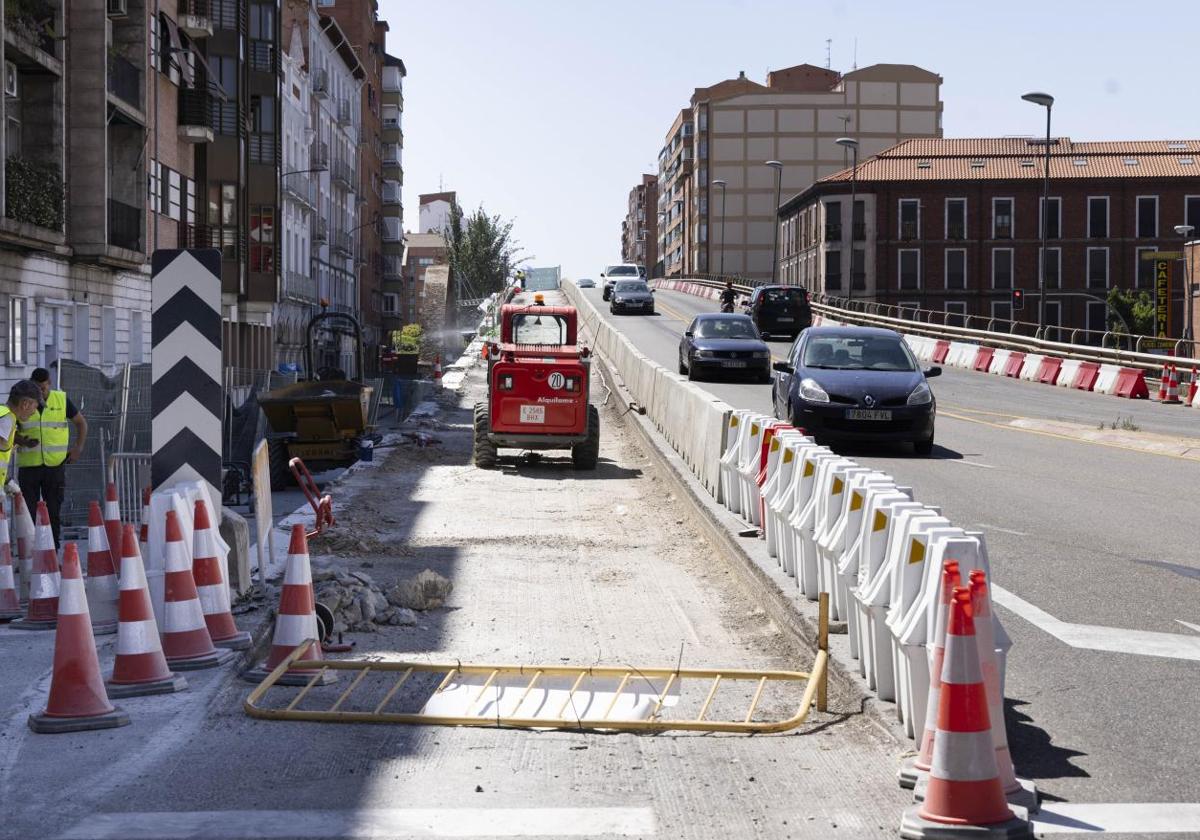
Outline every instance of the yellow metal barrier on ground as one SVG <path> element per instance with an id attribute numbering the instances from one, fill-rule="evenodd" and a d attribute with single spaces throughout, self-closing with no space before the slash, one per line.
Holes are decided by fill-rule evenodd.
<path id="1" fill-rule="evenodd" d="M 817 652 L 810 672 L 768 670 L 500 665 L 359 660 L 320 660 L 303 662 L 303 673 L 312 672 L 308 683 L 271 705 L 264 704 L 273 687 L 272 698 L 286 694 L 277 681 L 316 641 L 303 643 L 251 692 L 243 707 L 249 716 L 269 720 L 604 730 L 642 732 L 686 731 L 758 733 L 791 731 L 803 724 L 814 702 L 824 712 L 827 688 L 827 596 L 822 595 Z M 354 673 L 349 685 L 323 685 L 329 671 Z"/>

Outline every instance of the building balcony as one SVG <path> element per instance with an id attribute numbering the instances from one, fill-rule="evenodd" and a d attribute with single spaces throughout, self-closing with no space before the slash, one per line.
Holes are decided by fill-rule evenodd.
<path id="1" fill-rule="evenodd" d="M 386 255 L 383 257 L 382 274 L 385 279 L 402 279 L 403 261 L 401 257 L 397 256 Z"/>
<path id="2" fill-rule="evenodd" d="M 56 31 L 61 25 L 61 17 L 56 10 L 58 3 L 40 2 L 15 3 L 10 1 L 5 3 L 4 39 L 9 49 L 5 49 L 5 58 L 18 64 L 35 63 L 56 74 L 62 75 L 63 67 L 57 46 Z"/>
<path id="3" fill-rule="evenodd" d="M 324 68 L 318 68 L 312 72 L 310 83 L 312 93 L 319 98 L 328 98 L 329 94 L 329 86 L 328 71 Z"/>
<path id="4" fill-rule="evenodd" d="M 212 115 L 212 98 L 208 91 L 183 88 L 179 89 L 179 106 L 177 135 L 180 140 L 191 143 L 211 143 L 214 138 Z"/>
<path id="5" fill-rule="evenodd" d="M 398 185 L 391 182 L 385 181 L 383 185 L 382 196 L 382 203 L 385 205 L 400 205 L 402 201 L 402 191 Z"/>
<path id="6" fill-rule="evenodd" d="M 313 219 L 311 234 L 311 240 L 314 246 L 328 242 L 328 226 L 326 220 L 318 216 Z"/>
<path id="7" fill-rule="evenodd" d="M 314 304 L 318 303 L 317 280 L 300 272 L 287 271 L 283 273 L 282 284 L 282 293 L 285 298 L 304 303 Z"/>
<path id="8" fill-rule="evenodd" d="M 960 241 L 966 238 L 964 225 L 960 224 L 949 224 L 947 230 L 947 239 Z"/>
<path id="9" fill-rule="evenodd" d="M 111 54 L 108 59 L 108 69 L 107 90 L 114 96 L 138 112 L 142 112 L 142 71 L 130 61 L 119 55 Z"/>
<path id="10" fill-rule="evenodd" d="M 824 238 L 826 242 L 840 242 L 842 238 L 842 225 L 839 223 L 827 223 L 825 226 Z"/>
<path id="11" fill-rule="evenodd" d="M 315 210 L 317 203 L 317 191 L 315 182 L 302 173 L 293 173 L 283 178 L 282 183 L 284 194 L 294 199 L 306 210 Z"/>
<path id="12" fill-rule="evenodd" d="M 852 224 L 852 236 L 854 241 L 864 241 L 866 237 L 866 225 L 862 222 Z"/>
<path id="13" fill-rule="evenodd" d="M 354 251 L 352 238 L 349 232 L 341 230 L 333 230 L 330 236 L 330 244 L 334 253 L 344 257 L 354 257 Z"/>
<path id="14" fill-rule="evenodd" d="M 337 103 L 336 116 L 337 122 L 342 126 L 349 126 L 352 124 L 353 114 L 350 101 L 347 99 L 342 99 Z"/>
<path id="15" fill-rule="evenodd" d="M 178 0 L 178 26 L 189 38 L 196 40 L 211 37 L 213 33 L 213 27 L 211 13 L 211 0 Z"/>
<path id="16" fill-rule="evenodd" d="M 277 141 L 278 135 L 270 134 L 250 134 L 248 139 L 249 159 L 251 163 L 262 164 L 274 164 L 278 158 L 277 147 Z"/>
<path id="17" fill-rule="evenodd" d="M 342 184 L 348 190 L 354 190 L 356 186 L 356 179 L 354 167 L 346 161 L 336 160 L 330 164 L 331 179 Z"/>
<path id="18" fill-rule="evenodd" d="M 108 199 L 108 233 L 107 240 L 109 245 L 133 251 L 143 251 L 144 226 L 142 209 L 113 199 Z"/>
<path id="19" fill-rule="evenodd" d="M 315 141 L 310 145 L 309 164 L 309 168 L 314 171 L 326 171 L 329 167 L 329 149 L 326 143 L 319 141 Z"/>
<path id="20" fill-rule="evenodd" d="M 918 227 L 916 222 L 902 222 L 900 226 L 900 239 L 903 241 L 912 241 L 918 239 Z"/>
<path id="21" fill-rule="evenodd" d="M 271 42 L 258 40 L 251 40 L 249 44 L 248 62 L 251 70 L 257 72 L 274 74 L 278 73 L 277 51 Z"/>
<path id="22" fill-rule="evenodd" d="M 385 117 L 382 121 L 382 128 L 385 130 L 399 130 L 401 126 L 401 121 L 399 117 Z"/>

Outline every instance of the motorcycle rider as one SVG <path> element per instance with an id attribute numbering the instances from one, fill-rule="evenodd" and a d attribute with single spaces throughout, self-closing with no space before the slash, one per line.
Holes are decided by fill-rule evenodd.
<path id="1" fill-rule="evenodd" d="M 725 287 L 720 296 L 721 310 L 724 313 L 732 313 L 734 310 L 734 304 L 737 296 L 733 286 L 732 281 L 727 281 Z"/>

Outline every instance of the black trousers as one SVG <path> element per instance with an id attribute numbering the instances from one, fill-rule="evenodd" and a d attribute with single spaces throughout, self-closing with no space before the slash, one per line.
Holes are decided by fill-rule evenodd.
<path id="1" fill-rule="evenodd" d="M 65 495 L 65 464 L 54 467 L 21 467 L 18 472 L 18 483 L 31 515 L 36 518 L 36 505 L 39 500 L 46 502 L 56 549 L 60 544 L 60 514 Z"/>

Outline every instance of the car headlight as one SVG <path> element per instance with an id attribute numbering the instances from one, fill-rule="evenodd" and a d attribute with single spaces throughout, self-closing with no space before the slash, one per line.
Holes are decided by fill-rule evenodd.
<path id="1" fill-rule="evenodd" d="M 710 359 L 715 357 L 715 352 L 708 350 L 698 350 L 693 353 L 695 358 Z"/>
<path id="2" fill-rule="evenodd" d="M 811 402 L 826 403 L 830 403 L 830 398 L 824 389 L 814 380 L 810 378 L 806 378 L 800 381 L 799 392 L 801 398 Z"/>
<path id="3" fill-rule="evenodd" d="M 926 382 L 921 382 L 911 393 L 906 401 L 909 406 L 916 406 L 929 404 L 932 400 L 932 394 L 931 390 Z"/>

